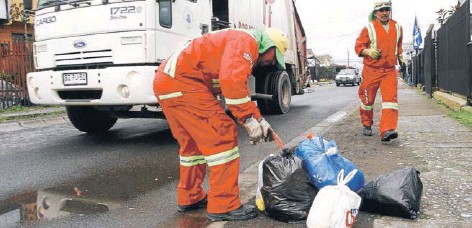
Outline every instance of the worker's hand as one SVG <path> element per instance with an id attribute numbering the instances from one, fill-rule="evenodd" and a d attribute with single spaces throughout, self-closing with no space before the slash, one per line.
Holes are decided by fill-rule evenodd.
<path id="1" fill-rule="evenodd" d="M 251 144 L 253 144 L 253 145 L 262 140 L 264 136 L 263 133 L 263 129 L 260 122 L 255 119 L 254 117 L 249 117 L 251 118 L 246 119 L 244 124 L 243 125 L 243 126 L 246 130 L 248 133 L 249 139 Z"/>
<path id="2" fill-rule="evenodd" d="M 265 142 L 269 142 L 273 141 L 272 133 L 272 129 L 269 123 L 262 117 L 259 120 L 263 133 L 263 138 Z"/>
<path id="3" fill-rule="evenodd" d="M 368 49 L 364 49 L 363 51 L 363 55 L 366 56 L 366 55 L 369 56 L 374 59 L 378 60 L 381 56 L 381 52 L 377 49 L 374 49 L 370 48 Z"/>

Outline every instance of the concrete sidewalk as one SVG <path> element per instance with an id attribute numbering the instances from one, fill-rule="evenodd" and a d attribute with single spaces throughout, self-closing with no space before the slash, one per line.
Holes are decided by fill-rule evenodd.
<path id="1" fill-rule="evenodd" d="M 290 147 L 301 141 L 309 131 L 315 134 L 322 133 L 327 140 L 334 139 L 339 147 L 340 152 L 347 158 L 354 162 L 365 174 L 367 183 L 380 175 L 392 172 L 411 165 L 421 172 L 420 177 L 423 184 L 423 192 L 419 219 L 411 220 L 377 215 L 360 212 L 355 227 L 472 227 L 472 152 L 472 133 L 469 129 L 447 116 L 447 110 L 431 99 L 417 93 L 415 89 L 400 82 L 398 98 L 400 107 L 400 113 L 398 127 L 399 138 L 387 144 L 382 144 L 379 137 L 378 126 L 381 109 L 380 105 L 381 101 L 377 99 L 374 109 L 374 136 L 368 137 L 362 135 L 362 126 L 359 119 L 358 108 L 350 107 L 350 111 L 340 121 L 330 121 L 343 113 L 338 113 L 319 124 L 285 146 Z M 257 219 L 244 222 L 227 222 L 210 224 L 209 227 L 306 227 L 306 224 L 289 224 L 277 222 L 261 214 Z M 243 200 L 250 203 L 254 202 L 257 174 L 257 163 L 243 172 L 241 176 L 241 187 Z"/>

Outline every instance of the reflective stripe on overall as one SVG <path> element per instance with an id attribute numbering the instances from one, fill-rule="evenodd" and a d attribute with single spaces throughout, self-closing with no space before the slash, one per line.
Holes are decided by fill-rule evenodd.
<path id="1" fill-rule="evenodd" d="M 368 66 L 365 66 L 363 73 L 363 81 L 359 89 L 360 107 L 360 114 L 363 125 L 370 126 L 373 124 L 373 106 L 378 89 L 380 88 L 382 93 L 382 115 L 380 119 L 380 131 L 381 135 L 388 130 L 395 130 L 397 125 L 398 117 L 397 88 L 398 83 L 395 69 L 372 69 Z M 378 35 L 375 29 L 373 21 L 366 26 L 370 42 L 370 47 L 368 48 L 378 49 L 379 44 L 377 39 Z M 395 41 L 395 48 L 394 55 L 398 56 L 398 45 L 401 35 L 401 26 L 395 22 L 395 30 L 396 34 Z M 386 39 L 393 39 L 393 36 L 391 38 L 387 34 Z M 387 42 L 389 41 L 383 40 L 381 42 Z"/>

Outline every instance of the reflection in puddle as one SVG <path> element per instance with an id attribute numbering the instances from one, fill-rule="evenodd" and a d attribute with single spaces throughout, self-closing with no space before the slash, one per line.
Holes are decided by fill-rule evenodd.
<path id="1" fill-rule="evenodd" d="M 13 196 L 6 200 L 0 202 L 0 227 L 13 227 L 21 223 L 34 221 L 38 219 L 37 214 L 36 204 L 37 196 L 37 192 L 29 192 Z"/>
<path id="2" fill-rule="evenodd" d="M 112 208 L 116 207 L 120 204 L 110 201 L 105 201 L 102 199 L 94 199 L 86 198 L 82 199 L 72 194 L 68 195 L 50 189 L 48 190 L 43 190 L 16 195 L 0 202 L 0 227 L 14 227 L 22 223 L 30 223 L 37 220 L 44 219 L 50 219 L 73 214 L 88 215 L 108 212 Z"/>
<path id="3" fill-rule="evenodd" d="M 108 212 L 112 208 L 118 207 L 119 203 L 102 199 L 91 198 L 87 197 L 81 198 L 81 195 L 78 196 L 73 194 L 73 190 L 70 194 L 65 194 L 54 189 L 49 189 L 47 190 L 41 190 L 37 192 L 37 217 L 40 219 L 50 219 L 68 215 L 71 214 L 76 214 L 85 215 L 103 213 Z"/>
<path id="4" fill-rule="evenodd" d="M 122 170 L 111 170 L 106 173 L 101 173 L 78 180 L 71 181 L 62 185 L 50 188 L 14 195 L 4 200 L 0 200 L 0 227 L 14 227 L 20 224 L 29 223 L 39 220 L 48 219 L 52 219 L 73 214 L 87 215 L 104 213 L 117 208 L 122 204 L 127 201 L 146 192 L 154 190 L 178 178 L 178 165 L 172 166 L 177 168 L 165 168 L 152 164 L 147 167 L 127 167 Z"/>

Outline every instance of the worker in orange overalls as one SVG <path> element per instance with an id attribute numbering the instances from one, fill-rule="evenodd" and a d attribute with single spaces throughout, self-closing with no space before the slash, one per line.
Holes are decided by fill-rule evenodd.
<path id="1" fill-rule="evenodd" d="M 402 27 L 395 21 L 391 19 L 391 2 L 378 2 L 374 4 L 373 19 L 361 32 L 356 41 L 355 50 L 358 55 L 364 57 L 363 80 L 358 92 L 361 101 L 360 110 L 360 115 L 363 126 L 363 134 L 367 136 L 372 136 L 373 114 L 373 106 L 377 92 L 380 86 L 382 98 L 382 114 L 380 120 L 380 138 L 382 142 L 386 142 L 398 137 L 396 130 L 398 119 L 397 89 L 398 84 L 395 66 L 398 60 L 402 66 L 404 63 L 402 56 Z"/>
<path id="2" fill-rule="evenodd" d="M 207 217 L 212 221 L 246 220 L 258 216 L 255 207 L 251 205 L 242 205 L 240 201 L 238 181 L 240 163 L 236 123 L 227 114 L 215 95 L 222 93 L 225 99 L 226 106 L 247 131 L 252 144 L 265 140 L 271 141 L 271 126 L 261 115 L 259 110 L 249 96 L 248 79 L 254 66 L 277 65 L 280 69 L 285 69 L 284 55 L 288 44 L 284 33 L 280 29 L 270 28 L 265 30 L 245 30 L 229 29 L 207 34 L 194 40 L 162 63 L 157 70 L 154 81 L 154 92 L 163 110 L 174 137 L 180 145 L 180 178 L 177 189 L 178 211 L 182 212 L 207 207 Z M 209 168 L 209 188 L 207 195 L 201 186 L 205 176 L 207 164 Z"/>

